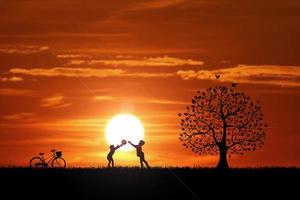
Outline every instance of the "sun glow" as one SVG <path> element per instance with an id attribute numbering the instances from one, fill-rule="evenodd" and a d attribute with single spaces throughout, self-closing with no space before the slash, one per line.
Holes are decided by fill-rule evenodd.
<path id="1" fill-rule="evenodd" d="M 125 139 L 126 141 L 130 141 L 135 144 L 136 144 L 141 140 L 144 138 L 144 129 L 141 121 L 136 117 L 130 114 L 119 114 L 111 119 L 108 123 L 105 131 L 107 143 L 110 145 L 116 145 L 121 144 L 121 140 Z M 128 144 L 120 148 L 120 151 L 130 151 L 134 148 L 130 145 Z"/>

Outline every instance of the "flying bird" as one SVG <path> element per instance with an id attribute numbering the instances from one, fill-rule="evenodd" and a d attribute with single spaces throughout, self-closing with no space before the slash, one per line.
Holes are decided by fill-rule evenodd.
<path id="1" fill-rule="evenodd" d="M 215 74 L 215 76 L 217 80 L 220 79 L 220 75 L 219 74 Z"/>
<path id="2" fill-rule="evenodd" d="M 236 87 L 237 85 L 237 83 L 232 83 L 232 87 Z"/>

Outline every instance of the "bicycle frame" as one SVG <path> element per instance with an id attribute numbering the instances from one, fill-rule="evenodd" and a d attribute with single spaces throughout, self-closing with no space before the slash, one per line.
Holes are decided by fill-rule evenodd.
<path id="1" fill-rule="evenodd" d="M 56 156 L 55 151 L 50 151 L 54 154 L 53 155 L 47 158 L 46 158 L 42 155 L 40 155 L 41 160 L 42 158 L 43 163 L 47 165 L 48 167 L 48 164 L 56 158 Z"/>

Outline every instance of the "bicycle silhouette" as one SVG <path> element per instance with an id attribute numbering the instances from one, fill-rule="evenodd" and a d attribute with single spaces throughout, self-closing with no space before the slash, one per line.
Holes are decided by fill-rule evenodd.
<path id="1" fill-rule="evenodd" d="M 33 157 L 30 161 L 30 166 L 33 168 L 47 168 L 51 162 L 51 166 L 54 168 L 65 168 L 66 166 L 66 162 L 62 157 L 62 153 L 61 151 L 57 151 L 54 149 L 47 154 L 51 154 L 46 158 L 44 157 L 45 153 L 39 153 L 39 156 L 35 157 Z"/>

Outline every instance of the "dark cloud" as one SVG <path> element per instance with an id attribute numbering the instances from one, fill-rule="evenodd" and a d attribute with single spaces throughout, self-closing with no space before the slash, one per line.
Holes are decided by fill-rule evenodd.
<path id="1" fill-rule="evenodd" d="M 115 49 L 124 52 L 144 50 L 146 52 L 154 49 L 158 51 L 164 49 L 170 52 L 182 49 L 186 50 L 185 55 L 193 56 L 197 55 L 204 59 L 207 64 L 213 63 L 217 60 L 229 60 L 234 64 L 242 63 L 249 64 L 300 65 L 299 47 L 300 41 L 299 35 L 300 25 L 300 2 L 294 0 L 282 1 L 260 0 L 250 1 L 230 1 L 226 0 L 212 1 L 179 0 L 175 1 L 135 1 L 131 0 L 121 1 L 64 1 L 6 1 L 2 3 L 0 22 L 0 43 L 28 43 L 48 45 L 60 50 L 65 48 L 74 49 L 84 47 L 90 49 L 104 48 L 108 51 Z"/>

